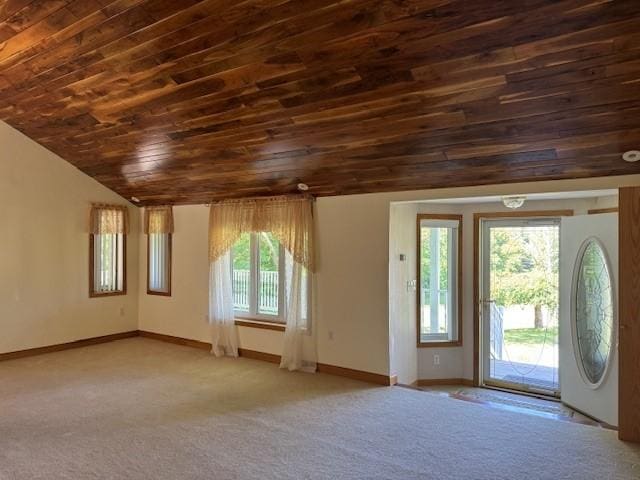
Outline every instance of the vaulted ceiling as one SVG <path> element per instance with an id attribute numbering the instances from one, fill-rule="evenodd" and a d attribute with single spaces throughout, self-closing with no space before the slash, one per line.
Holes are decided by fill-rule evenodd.
<path id="1" fill-rule="evenodd" d="M 315 196 L 634 173 L 640 173 L 640 165 L 621 161 L 621 151 L 640 148 L 640 3 L 636 0 L 513 0 L 244 0 L 0 0 L 0 118 L 123 196 L 139 198 L 143 204 L 202 203 L 219 198 L 294 193 L 299 182 L 307 183 Z"/>

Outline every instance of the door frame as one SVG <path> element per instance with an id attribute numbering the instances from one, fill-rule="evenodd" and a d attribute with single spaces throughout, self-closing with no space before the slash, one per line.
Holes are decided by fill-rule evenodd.
<path id="1" fill-rule="evenodd" d="M 481 363 L 480 359 L 482 336 L 482 331 L 481 314 L 482 310 L 481 301 L 480 281 L 481 265 L 482 258 L 480 249 L 481 231 L 481 225 L 483 220 L 506 218 L 518 219 L 555 218 L 574 215 L 574 211 L 570 209 L 565 209 L 561 210 L 532 210 L 493 212 L 480 212 L 474 213 L 473 264 L 473 273 L 474 337 L 474 379 L 473 377 L 474 386 L 482 386 Z"/>
<path id="2" fill-rule="evenodd" d="M 640 410 L 638 406 L 638 391 L 640 391 L 640 384 L 638 373 L 640 369 L 640 356 L 637 346 L 640 341 L 640 287 L 640 250 L 638 246 L 640 235 L 640 223 L 639 219 L 640 205 L 640 187 L 624 187 L 619 189 L 619 238 L 618 320 L 619 364 L 619 407 L 618 436 L 620 440 L 640 442 Z"/>

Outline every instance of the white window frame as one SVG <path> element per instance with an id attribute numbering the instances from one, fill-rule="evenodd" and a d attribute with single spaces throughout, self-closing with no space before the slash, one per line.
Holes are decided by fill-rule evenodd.
<path id="1" fill-rule="evenodd" d="M 462 278 L 461 272 L 462 258 L 462 232 L 463 220 L 461 215 L 419 214 L 417 221 L 417 308 L 417 341 L 418 347 L 429 347 L 462 346 L 461 320 Z M 443 333 L 422 334 L 423 316 L 423 307 L 422 274 L 421 270 L 422 260 L 422 237 L 421 232 L 423 227 L 432 228 L 449 228 L 451 233 L 447 246 L 448 270 L 448 279 L 447 310 L 449 314 L 447 320 L 447 332 Z M 431 293 L 430 304 L 433 312 L 433 305 L 439 305 L 439 289 Z M 439 284 L 439 268 L 430 272 L 431 278 L 430 285 Z M 439 245 L 437 236 L 432 236 L 432 250 L 434 242 Z"/>
<path id="2" fill-rule="evenodd" d="M 278 311 L 277 315 L 264 314 L 259 312 L 259 277 L 260 273 L 259 250 L 259 233 L 253 231 L 250 235 L 250 257 L 249 268 L 250 272 L 249 291 L 249 311 L 234 310 L 235 317 L 239 319 L 254 320 L 262 322 L 269 322 L 283 324 L 287 322 L 284 315 L 285 265 L 285 253 L 283 245 L 279 244 L 278 259 Z M 232 254 L 231 262 L 232 276 L 233 274 L 233 256 Z"/>

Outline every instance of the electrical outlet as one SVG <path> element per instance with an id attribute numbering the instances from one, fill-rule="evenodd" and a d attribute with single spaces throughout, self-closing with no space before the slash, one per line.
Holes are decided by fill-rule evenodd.
<path id="1" fill-rule="evenodd" d="M 125 309 L 124 307 L 120 307 L 120 312 L 119 310 L 120 316 L 124 316 L 125 314 Z"/>
<path id="2" fill-rule="evenodd" d="M 332 341 L 334 338 L 334 333 L 333 331 L 329 331 L 328 334 L 328 339 Z"/>
<path id="3" fill-rule="evenodd" d="M 434 354 L 433 357 L 433 362 L 435 366 L 440 365 L 440 356 L 438 354 Z"/>

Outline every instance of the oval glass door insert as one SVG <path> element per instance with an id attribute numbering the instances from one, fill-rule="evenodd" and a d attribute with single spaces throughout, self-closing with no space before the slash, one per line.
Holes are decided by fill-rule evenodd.
<path id="1" fill-rule="evenodd" d="M 589 238 L 581 248 L 582 254 L 578 258 L 577 275 L 575 279 L 575 290 L 574 327 L 577 359 L 586 381 L 593 386 L 598 386 L 602 381 L 606 373 L 613 341 L 614 327 L 614 313 L 612 281 L 609 268 L 605 254 L 601 245 L 595 238 Z"/>

